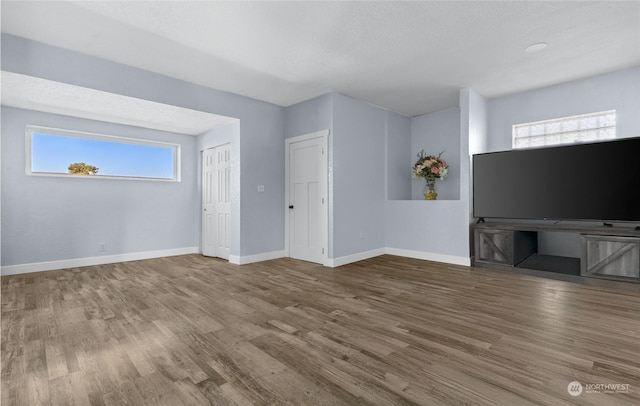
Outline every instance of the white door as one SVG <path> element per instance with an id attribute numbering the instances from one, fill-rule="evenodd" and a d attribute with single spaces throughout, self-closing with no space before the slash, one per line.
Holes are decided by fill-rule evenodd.
<path id="1" fill-rule="evenodd" d="M 288 228 L 289 256 L 295 258 L 318 263 L 323 263 L 325 259 L 327 223 L 326 204 L 327 192 L 326 135 L 305 139 L 288 143 L 288 210 Z"/>
<path id="2" fill-rule="evenodd" d="M 221 146 L 203 151 L 203 204 L 202 227 L 202 251 L 203 255 L 223 258 L 228 260 L 230 251 L 230 144 Z"/>

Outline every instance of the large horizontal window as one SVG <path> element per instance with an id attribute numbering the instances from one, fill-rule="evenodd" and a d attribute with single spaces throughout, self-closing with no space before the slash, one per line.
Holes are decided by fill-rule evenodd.
<path id="1" fill-rule="evenodd" d="M 616 112 L 613 110 L 587 114 L 521 124 L 513 125 L 513 148 L 522 148 L 539 147 L 552 145 L 569 144 L 580 142 L 591 142 L 616 138 Z"/>
<path id="2" fill-rule="evenodd" d="M 82 176 L 97 178 L 123 178 L 180 181 L 179 164 L 180 148 L 178 144 L 172 144 L 80 132 L 31 126 L 27 126 L 27 175 Z"/>

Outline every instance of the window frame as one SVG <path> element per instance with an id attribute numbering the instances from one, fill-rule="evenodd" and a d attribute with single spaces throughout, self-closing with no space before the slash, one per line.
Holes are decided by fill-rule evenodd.
<path id="1" fill-rule="evenodd" d="M 106 179 L 171 182 L 181 182 L 181 145 L 176 143 L 172 143 L 139 139 L 126 137 L 101 134 L 89 132 L 55 128 L 35 125 L 26 125 L 25 130 L 25 172 L 27 176 L 62 177 L 71 178 L 94 179 Z M 173 153 L 173 173 L 172 178 L 159 178 L 136 176 L 102 175 L 93 175 L 89 176 L 80 174 L 74 174 L 58 172 L 38 172 L 32 170 L 32 133 L 42 133 L 57 136 L 73 137 L 85 139 L 96 140 L 126 144 L 131 144 L 166 148 L 170 148 Z"/>
<path id="2" fill-rule="evenodd" d="M 614 108 L 613 110 L 608 110 L 569 116 L 531 122 L 521 123 L 512 125 L 512 149 L 520 149 L 539 148 L 577 144 L 585 142 L 596 142 L 617 139 L 617 113 Z M 601 117 L 610 114 L 614 114 L 614 124 L 609 126 L 602 126 L 598 125 L 593 128 L 581 128 L 579 123 L 577 129 L 569 131 L 561 131 L 547 133 L 546 131 L 539 135 L 529 135 L 525 137 L 517 137 L 518 128 L 529 127 L 529 131 L 534 125 L 542 125 L 546 126 L 552 124 L 560 124 L 561 127 L 564 122 L 572 120 L 578 120 L 590 117 L 596 117 L 597 121 Z M 594 139 L 584 141 L 576 139 L 570 142 L 544 143 L 540 145 L 517 146 L 517 140 L 521 139 L 536 137 L 544 137 L 545 141 L 552 136 L 561 136 L 564 134 L 573 133 L 580 134 L 581 132 L 592 131 L 598 132 L 605 129 L 613 129 L 613 137 L 600 137 L 598 136 Z"/>

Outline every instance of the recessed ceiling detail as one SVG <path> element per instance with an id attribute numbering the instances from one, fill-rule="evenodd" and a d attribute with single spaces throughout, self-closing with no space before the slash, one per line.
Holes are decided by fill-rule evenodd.
<path id="1" fill-rule="evenodd" d="M 10 72 L 1 71 L 2 89 L 2 104 L 7 106 L 109 122 L 191 135 L 197 135 L 234 121 L 235 118 L 218 115 L 101 91 Z"/>

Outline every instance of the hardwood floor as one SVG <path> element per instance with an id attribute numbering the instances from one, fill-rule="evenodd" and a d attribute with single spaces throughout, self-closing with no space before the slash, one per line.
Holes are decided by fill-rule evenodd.
<path id="1" fill-rule="evenodd" d="M 289 259 L 239 266 L 197 255 L 175 257 L 2 277 L 2 405 L 329 405 L 570 405 L 640 405 L 640 293 L 389 256 L 384 256 L 333 269 Z M 598 392 L 588 393 L 588 384 L 629 384 L 627 393 L 602 393 L 605 388 L 590 386 Z M 572 380 L 584 384 L 582 395 L 572 397 L 566 389 Z"/>

